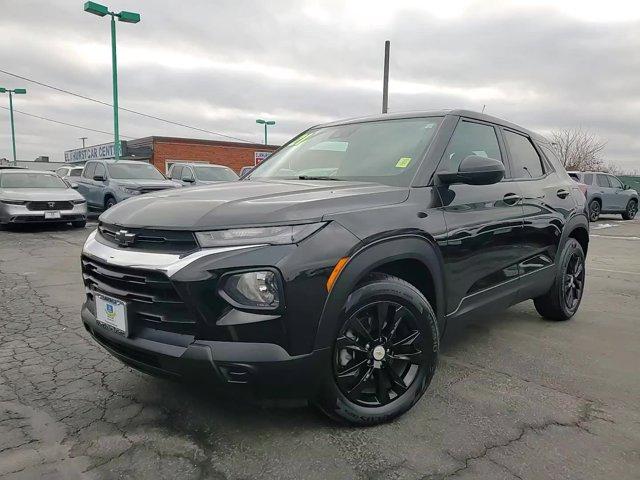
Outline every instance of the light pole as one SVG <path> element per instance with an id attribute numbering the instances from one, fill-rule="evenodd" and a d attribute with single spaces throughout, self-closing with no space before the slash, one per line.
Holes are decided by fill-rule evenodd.
<path id="1" fill-rule="evenodd" d="M 10 116 L 11 130 L 12 138 L 13 156 L 13 160 L 14 166 L 17 165 L 16 151 L 15 134 L 14 122 L 13 111 L 13 94 L 26 94 L 27 92 L 25 88 L 8 89 L 0 86 L 0 93 L 7 93 L 8 91 L 9 96 Z"/>
<path id="2" fill-rule="evenodd" d="M 115 18 L 117 17 L 119 21 L 129 23 L 138 23 L 140 20 L 140 14 L 132 12 L 124 11 L 117 13 L 109 11 L 108 7 L 94 2 L 89 1 L 84 4 L 84 11 L 102 17 L 109 15 L 111 16 L 111 38 L 112 60 L 113 94 L 114 122 L 114 155 L 116 162 L 120 157 L 120 144 L 119 133 L 118 110 L 118 93 L 117 70 L 116 43 L 116 33 Z"/>
<path id="3" fill-rule="evenodd" d="M 85 148 L 85 140 L 89 137 L 79 137 L 79 140 L 83 141 L 82 142 L 82 148 Z"/>
<path id="4" fill-rule="evenodd" d="M 268 139 L 267 131 L 267 127 L 273 125 L 277 122 L 271 120 L 267 121 L 262 119 L 257 119 L 256 122 L 258 124 L 263 124 L 264 126 L 264 144 L 267 145 L 268 143 L 267 139 Z"/>

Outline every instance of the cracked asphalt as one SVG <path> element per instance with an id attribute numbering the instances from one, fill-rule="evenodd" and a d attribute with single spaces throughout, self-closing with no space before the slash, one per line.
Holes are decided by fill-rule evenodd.
<path id="1" fill-rule="evenodd" d="M 412 411 L 391 424 L 364 429 L 338 426 L 304 405 L 261 406 L 216 397 L 213 393 L 146 376 L 119 363 L 94 343 L 81 325 L 79 310 L 84 295 L 79 266 L 80 249 L 92 227 L 82 230 L 52 227 L 0 232 L 0 477 L 10 479 L 264 479 L 526 479 L 639 479 L 640 471 L 640 221 L 621 222 L 618 217 L 603 217 L 593 228 L 587 266 L 587 288 L 580 311 L 570 322 L 558 323 L 542 321 L 529 301 L 501 313 L 450 326 L 442 345 L 441 361 L 430 389 Z"/>

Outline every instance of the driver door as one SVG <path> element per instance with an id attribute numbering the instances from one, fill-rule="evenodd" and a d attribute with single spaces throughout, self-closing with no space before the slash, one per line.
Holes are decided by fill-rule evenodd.
<path id="1" fill-rule="evenodd" d="M 458 317 L 479 307 L 491 304 L 502 308 L 510 305 L 518 290 L 518 264 L 523 254 L 522 243 L 523 218 L 522 195 L 517 183 L 509 181 L 509 168 L 499 132 L 493 124 L 461 118 L 456 127 L 436 172 L 456 172 L 462 160 L 470 155 L 484 156 L 504 162 L 507 179 L 492 185 L 477 185 L 455 184 L 437 187 L 441 199 L 447 231 L 446 245 L 443 250 L 446 290 L 446 309 L 448 317 Z"/>

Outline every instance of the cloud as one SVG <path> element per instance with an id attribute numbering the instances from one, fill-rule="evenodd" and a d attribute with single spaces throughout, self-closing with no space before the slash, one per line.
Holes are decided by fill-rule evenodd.
<path id="1" fill-rule="evenodd" d="M 635 168 L 640 149 L 637 137 L 640 102 L 637 79 L 640 75 L 640 8 L 633 3 L 582 1 L 543 1 L 449 0 L 445 2 L 354 0 L 347 2 L 332 0 L 219 1 L 214 3 L 203 0 L 177 4 L 167 0 L 110 2 L 112 8 L 140 10 L 143 19 L 138 25 L 118 24 L 118 45 L 121 106 L 258 142 L 263 132 L 253 121 L 260 116 L 277 120 L 269 135 L 272 142 L 283 142 L 308 126 L 330 120 L 379 113 L 383 40 L 392 40 L 390 111 L 461 107 L 479 110 L 485 105 L 488 112 L 544 133 L 554 129 L 577 126 L 590 129 L 607 142 L 606 158 L 625 168 Z M 0 68 L 109 102 L 111 101 L 111 75 L 108 21 L 82 12 L 81 1 L 59 1 L 54 8 L 44 0 L 1 0 L 0 32 L 12 41 L 0 43 Z M 16 109 L 109 132 L 112 128 L 111 109 L 0 74 L 0 86 L 28 87 L 29 93 L 16 99 Z M 18 153 L 22 160 L 44 155 L 60 161 L 64 150 L 80 145 L 79 136 L 88 136 L 90 144 L 108 141 L 110 136 L 54 124 L 16 114 Z M 167 135 L 220 138 L 122 112 L 121 133 L 132 136 Z M 0 110 L 0 157 L 11 157 L 7 110 Z"/>

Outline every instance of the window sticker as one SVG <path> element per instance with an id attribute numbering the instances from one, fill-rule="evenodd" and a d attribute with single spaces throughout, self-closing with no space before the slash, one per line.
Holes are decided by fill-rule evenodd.
<path id="1" fill-rule="evenodd" d="M 411 162 L 412 158 L 410 157 L 401 157 L 398 161 L 395 166 L 397 168 L 406 168 Z"/>

